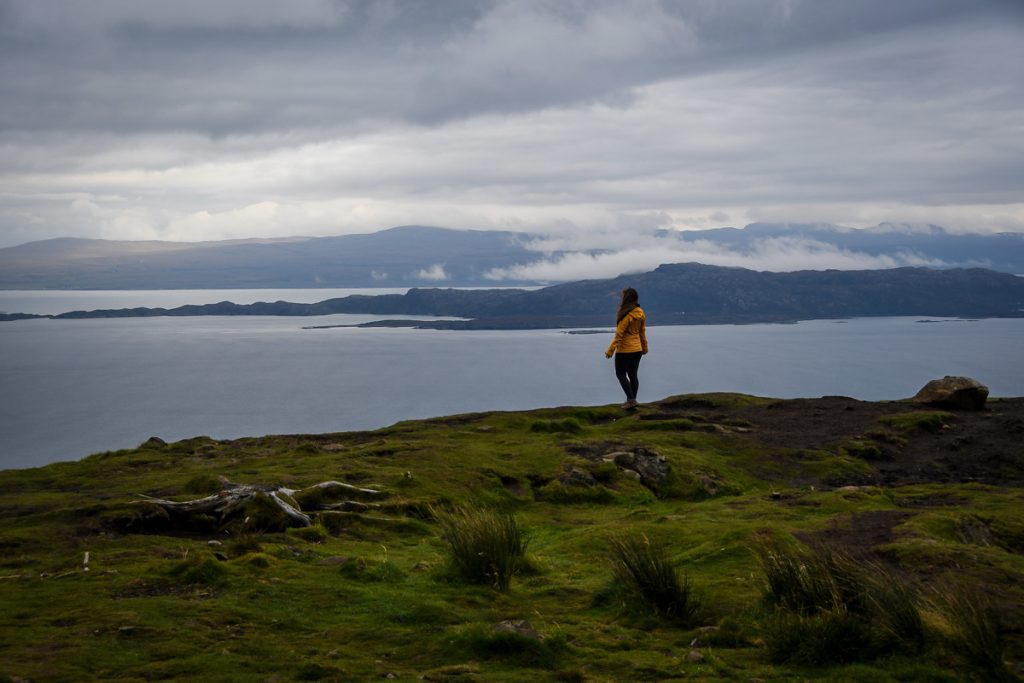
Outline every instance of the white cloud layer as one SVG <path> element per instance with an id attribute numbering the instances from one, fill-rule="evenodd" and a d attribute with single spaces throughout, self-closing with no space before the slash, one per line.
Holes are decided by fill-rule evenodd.
<path id="1" fill-rule="evenodd" d="M 647 248 L 634 242 L 658 229 L 708 228 L 757 222 L 824 222 L 860 227 L 882 223 L 939 224 L 956 231 L 1024 231 L 1024 93 L 1018 83 L 1024 56 L 1024 6 L 999 0 L 965 3 L 955 0 L 814 0 L 623 1 L 461 0 L 439 3 L 308 0 L 157 3 L 139 0 L 96 0 L 86 12 L 72 0 L 0 0 L 0 246 L 63 235 L 132 239 L 195 240 L 368 232 L 406 223 L 540 232 L 584 249 L 613 248 L 622 256 L 595 257 L 609 268 L 646 260 Z M 793 262 L 843 263 L 844 255 L 793 247 Z M 783 263 L 788 256 L 766 249 L 762 257 Z"/>
<path id="2" fill-rule="evenodd" d="M 704 240 L 682 243 L 672 237 L 646 239 L 641 245 L 592 254 L 576 252 L 558 256 L 549 256 L 530 263 L 506 268 L 493 269 L 485 275 L 491 280 L 536 280 L 551 282 L 587 279 L 611 278 L 619 275 L 651 271 L 661 264 L 696 262 L 712 265 L 739 267 L 755 270 L 780 272 L 815 269 L 857 270 L 911 266 L 940 266 L 948 264 L 911 253 L 875 256 L 847 250 L 815 240 L 784 237 L 757 240 L 750 249 L 741 251 L 732 249 Z"/>
<path id="3" fill-rule="evenodd" d="M 419 270 L 414 276 L 416 279 L 432 281 L 444 281 L 451 278 L 445 269 L 444 264 L 438 263 L 439 264 L 434 264 L 428 268 Z"/>

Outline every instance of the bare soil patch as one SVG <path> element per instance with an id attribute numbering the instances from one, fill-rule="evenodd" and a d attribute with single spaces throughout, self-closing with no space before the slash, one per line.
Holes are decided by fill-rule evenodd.
<path id="1" fill-rule="evenodd" d="M 698 398 L 670 399 L 654 406 L 659 420 L 671 415 L 691 418 L 696 414 L 715 424 L 739 419 L 750 428 L 735 437 L 777 448 L 826 450 L 835 451 L 852 440 L 875 441 L 885 458 L 868 461 L 875 472 L 875 483 L 892 486 L 931 483 L 977 483 L 1005 487 L 1024 487 L 1024 398 L 993 399 L 983 411 L 940 409 L 904 401 L 870 402 L 836 396 L 819 398 L 783 400 L 764 406 L 722 407 Z M 886 427 L 879 420 L 884 416 L 941 410 L 953 416 L 935 433 L 920 428 L 902 431 Z M 879 432 L 887 432 L 901 438 L 892 443 L 880 438 Z"/>

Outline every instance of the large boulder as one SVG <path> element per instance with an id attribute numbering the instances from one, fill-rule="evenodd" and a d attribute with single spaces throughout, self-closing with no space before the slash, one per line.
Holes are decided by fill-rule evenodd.
<path id="1" fill-rule="evenodd" d="M 979 410 L 983 409 L 989 393 L 988 387 L 971 378 L 956 376 L 947 376 L 943 378 L 930 381 L 912 398 L 913 402 L 954 407 L 969 410 Z"/>

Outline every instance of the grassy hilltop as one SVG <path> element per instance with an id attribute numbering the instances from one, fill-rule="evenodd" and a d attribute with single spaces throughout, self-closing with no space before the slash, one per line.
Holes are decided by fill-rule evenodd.
<path id="1" fill-rule="evenodd" d="M 403 423 L 371 432 L 216 440 L 200 437 L 167 445 L 155 438 L 136 449 L 97 454 L 78 462 L 0 473 L 0 680 L 340 680 L 513 681 L 753 680 L 916 681 L 1015 680 L 1024 659 L 1024 453 L 1024 399 L 992 400 L 983 412 L 946 412 L 904 402 L 862 402 L 837 397 L 781 401 L 730 394 L 676 396 L 628 414 L 613 406 L 478 414 Z M 220 492 L 224 481 L 291 489 L 278 497 L 312 517 L 311 526 L 296 526 L 263 494 L 228 516 L 181 515 L 142 496 L 182 502 Z M 382 492 L 378 495 L 329 487 L 309 488 L 331 479 Z"/>

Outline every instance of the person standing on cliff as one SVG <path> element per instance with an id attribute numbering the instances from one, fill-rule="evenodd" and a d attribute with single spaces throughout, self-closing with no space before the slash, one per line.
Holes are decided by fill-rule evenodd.
<path id="1" fill-rule="evenodd" d="M 648 352 L 648 344 L 645 331 L 645 313 L 639 305 L 637 291 L 632 288 L 627 288 L 622 291 L 622 297 L 618 311 L 615 337 L 606 351 L 606 358 L 615 358 L 615 372 L 627 399 L 621 406 L 625 409 L 634 409 L 639 405 L 636 399 L 639 385 L 638 370 L 641 357 Z"/>

